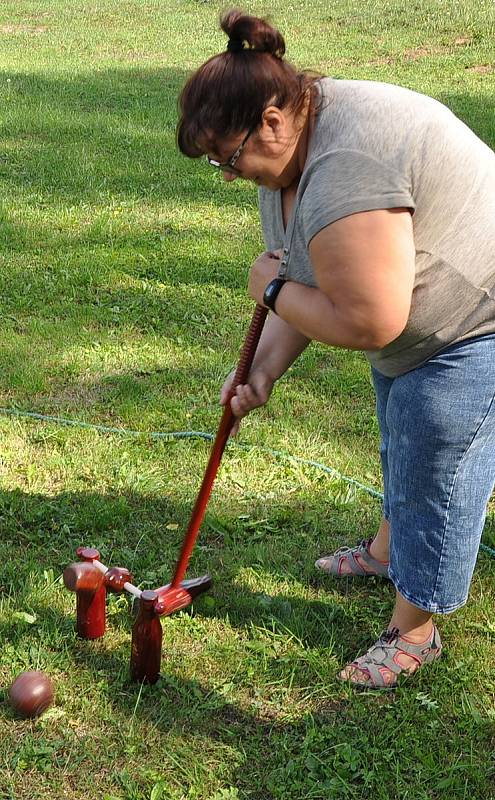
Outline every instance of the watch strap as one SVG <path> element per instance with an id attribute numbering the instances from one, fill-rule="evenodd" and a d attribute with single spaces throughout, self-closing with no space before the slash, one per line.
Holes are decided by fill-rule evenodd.
<path id="1" fill-rule="evenodd" d="M 277 277 L 270 282 L 265 289 L 263 297 L 263 302 L 265 306 L 266 306 L 275 313 L 277 313 L 275 307 L 276 301 L 281 290 L 287 281 L 285 279 Z"/>

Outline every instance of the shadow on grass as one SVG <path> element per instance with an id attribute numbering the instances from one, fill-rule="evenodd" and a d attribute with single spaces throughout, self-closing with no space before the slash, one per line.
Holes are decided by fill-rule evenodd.
<path id="1" fill-rule="evenodd" d="M 218 746 L 242 755 L 240 767 L 231 769 L 229 783 L 250 800 L 325 798 L 385 797 L 379 786 L 391 767 L 398 783 L 397 796 L 409 785 L 428 784 L 435 798 L 448 778 L 451 797 L 461 797 L 466 778 L 471 783 L 473 797 L 482 797 L 491 775 L 481 755 L 490 745 L 492 733 L 488 719 L 475 719 L 460 699 L 455 708 L 443 701 L 444 686 L 458 687 L 458 671 L 447 659 L 394 695 L 353 696 L 334 680 L 337 667 L 371 636 L 369 617 L 373 610 L 390 609 L 393 598 L 389 587 L 370 582 L 329 589 L 324 580 L 316 580 L 316 598 L 308 601 L 285 591 L 284 586 L 305 581 L 310 567 L 301 567 L 301 552 L 316 546 L 315 535 L 289 502 L 285 519 L 266 511 L 273 524 L 268 562 L 260 564 L 269 541 L 253 540 L 253 531 L 232 528 L 228 538 L 224 520 L 208 519 L 191 565 L 190 575 L 210 571 L 216 581 L 211 596 L 205 594 L 188 613 L 164 621 L 162 676 L 156 687 L 141 687 L 128 684 L 131 614 L 122 611 L 109 618 L 109 637 L 93 643 L 76 639 L 73 617 L 63 611 L 53 583 L 81 543 L 99 547 L 104 563 L 126 565 L 135 572 L 136 581 L 150 587 L 164 583 L 164 572 L 171 573 L 182 537 L 179 530 L 163 533 L 164 518 L 184 519 L 190 512 L 169 498 L 152 499 L 133 494 L 63 493 L 53 497 L 6 491 L 0 493 L 2 592 L 19 609 L 37 614 L 35 626 L 16 621 L 2 624 L 0 635 L 12 664 L 27 670 L 34 656 L 66 676 L 90 699 L 92 686 L 104 687 L 106 710 L 119 730 L 126 731 L 134 721 L 153 734 L 155 748 L 164 747 L 160 770 L 185 788 L 210 779 L 207 754 Z M 240 630 L 245 663 L 237 674 L 231 653 L 224 669 L 212 673 L 211 658 L 222 660 L 214 648 L 225 646 L 218 632 L 207 642 L 208 618 Z M 260 594 L 246 584 L 254 565 L 280 586 L 274 594 Z M 274 646 L 279 640 L 298 643 L 292 654 Z M 84 738 L 70 745 L 76 756 L 85 745 Z M 448 765 L 463 760 L 463 769 L 446 773 Z M 134 751 L 134 758 L 146 757 L 147 740 L 142 741 L 142 753 Z M 121 779 L 136 780 L 124 764 Z M 466 735 L 470 742 L 470 761 L 464 756 Z M 14 720 L 11 710 L 0 711 L 5 720 Z M 318 686 L 319 703 L 313 701 L 313 684 Z M 184 760 L 179 770 L 175 759 L 182 751 Z M 300 704 L 288 706 L 300 694 Z M 407 736 L 396 735 L 406 725 Z M 327 640 L 329 665 L 325 665 Z"/>
<path id="2" fill-rule="evenodd" d="M 314 568 L 314 559 L 345 543 L 358 519 L 362 534 L 371 533 L 379 518 L 380 505 L 361 495 L 345 506 L 328 505 L 312 489 L 311 506 L 320 510 L 316 528 L 314 514 L 308 514 L 307 498 L 287 497 L 284 501 L 253 508 L 253 515 L 207 511 L 189 564 L 188 577 L 210 573 L 214 586 L 208 594 L 197 598 L 193 609 L 203 617 L 228 619 L 229 624 L 247 630 L 251 627 L 287 633 L 306 647 L 325 647 L 328 640 L 341 639 L 342 628 L 351 625 L 339 650 L 348 656 L 378 631 L 369 625 L 369 617 L 374 614 L 384 622 L 393 605 L 394 591 L 389 581 L 378 579 L 351 579 L 335 580 Z M 0 589 L 4 596 L 12 596 L 20 607 L 36 588 L 44 571 L 50 572 L 44 583 L 53 581 L 75 557 L 76 548 L 81 545 L 95 547 L 101 552 L 101 560 L 109 566 L 124 566 L 130 569 L 139 587 L 151 589 L 169 582 L 172 576 L 195 498 L 185 504 L 173 493 L 159 496 L 126 491 L 104 495 L 92 492 L 68 492 L 50 496 L 16 491 L 0 491 L 0 556 L 3 560 Z M 483 538 L 490 542 L 495 532 L 495 516 L 488 514 Z M 491 558 L 482 554 L 481 570 L 492 565 Z M 165 527 L 165 520 L 178 520 L 172 527 Z M 313 598 L 303 597 L 309 587 Z"/>
<path id="3" fill-rule="evenodd" d="M 48 583 L 60 576 L 65 566 L 76 558 L 75 551 L 79 545 L 96 547 L 107 566 L 128 566 L 141 588 L 154 588 L 170 581 L 192 508 L 171 497 L 152 498 L 130 493 L 103 496 L 92 492 L 64 493 L 51 497 L 17 491 L 0 493 L 0 523 L 3 533 L 0 551 L 5 552 L 1 579 L 3 595 L 13 597 L 19 609 L 34 592 L 45 571 L 49 571 Z M 272 517 L 269 529 L 256 531 L 256 524 L 234 518 L 229 521 L 208 512 L 201 529 L 188 572 L 189 577 L 209 572 L 215 584 L 208 596 L 198 598 L 194 607 L 204 617 L 228 618 L 232 625 L 247 629 L 253 624 L 269 627 L 275 625 L 297 638 L 307 647 L 321 645 L 325 638 L 345 623 L 345 612 L 337 603 L 353 593 L 352 583 L 346 581 L 331 587 L 332 601 L 327 591 L 330 587 L 325 579 L 314 575 L 312 552 L 316 550 L 316 535 L 302 513 L 288 501 L 285 509 Z M 311 582 L 316 596 L 313 600 L 302 599 L 295 593 L 287 594 L 287 586 L 293 582 L 302 589 Z M 273 584 L 274 595 L 250 589 L 247 581 Z M 374 595 L 380 584 L 361 582 L 361 588 Z M 168 519 L 180 520 L 173 530 L 164 529 L 164 521 Z M 295 560 L 287 559 L 287 538 L 292 538 L 291 553 Z M 308 557 L 302 561 L 298 549 L 307 547 Z M 295 620 L 299 620 L 298 629 L 290 629 Z M 44 615 L 42 603 L 35 613 Z"/>
<path id="4" fill-rule="evenodd" d="M 0 174 L 6 188 L 17 187 L 51 205 L 59 201 L 77 206 L 98 201 L 105 195 L 116 199 L 149 198 L 162 203 L 184 199 L 210 202 L 216 185 L 223 205 L 245 206 L 244 192 L 226 191 L 207 168 L 199 169 L 198 164 L 178 154 L 175 142 L 178 94 L 188 75 L 184 70 L 168 68 L 99 69 L 86 74 L 51 76 L 35 73 L 0 73 L 0 84 L 10 87 L 8 97 L 4 98 L 4 115 L 0 141 L 4 143 L 5 153 Z"/>

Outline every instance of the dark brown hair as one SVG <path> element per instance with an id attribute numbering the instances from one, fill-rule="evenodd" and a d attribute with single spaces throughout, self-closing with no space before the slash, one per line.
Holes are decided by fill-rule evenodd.
<path id="1" fill-rule="evenodd" d="M 227 50 L 207 60 L 189 79 L 182 90 L 179 100 L 180 116 L 177 129 L 177 141 L 180 151 L 188 157 L 197 157 L 204 154 L 206 146 L 214 145 L 217 140 L 241 133 L 261 122 L 263 110 L 270 104 L 283 108 L 287 108 L 296 115 L 300 112 L 305 102 L 307 91 L 321 76 L 307 72 L 300 72 L 283 58 L 285 51 L 285 43 L 281 34 L 264 19 L 248 15 L 237 9 L 232 9 L 224 14 L 220 21 L 221 28 L 229 38 Z"/>

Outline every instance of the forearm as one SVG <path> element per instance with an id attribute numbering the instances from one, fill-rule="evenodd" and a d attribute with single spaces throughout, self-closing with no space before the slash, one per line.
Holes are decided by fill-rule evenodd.
<path id="1" fill-rule="evenodd" d="M 254 360 L 252 370 L 261 369 L 275 381 L 283 375 L 290 366 L 309 344 L 310 339 L 283 319 L 275 314 L 269 312 Z"/>

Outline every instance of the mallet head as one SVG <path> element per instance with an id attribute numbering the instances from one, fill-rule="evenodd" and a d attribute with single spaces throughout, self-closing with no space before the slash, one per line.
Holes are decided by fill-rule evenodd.
<path id="1" fill-rule="evenodd" d="M 111 567 L 104 575 L 104 582 L 107 590 L 111 592 L 118 593 L 124 591 L 124 583 L 133 583 L 133 576 L 128 569 L 119 567 Z"/>
<path id="2" fill-rule="evenodd" d="M 66 568 L 63 573 L 63 579 L 65 587 L 69 590 L 75 592 L 94 593 L 104 584 L 104 574 L 90 562 L 81 561 L 73 563 Z"/>

